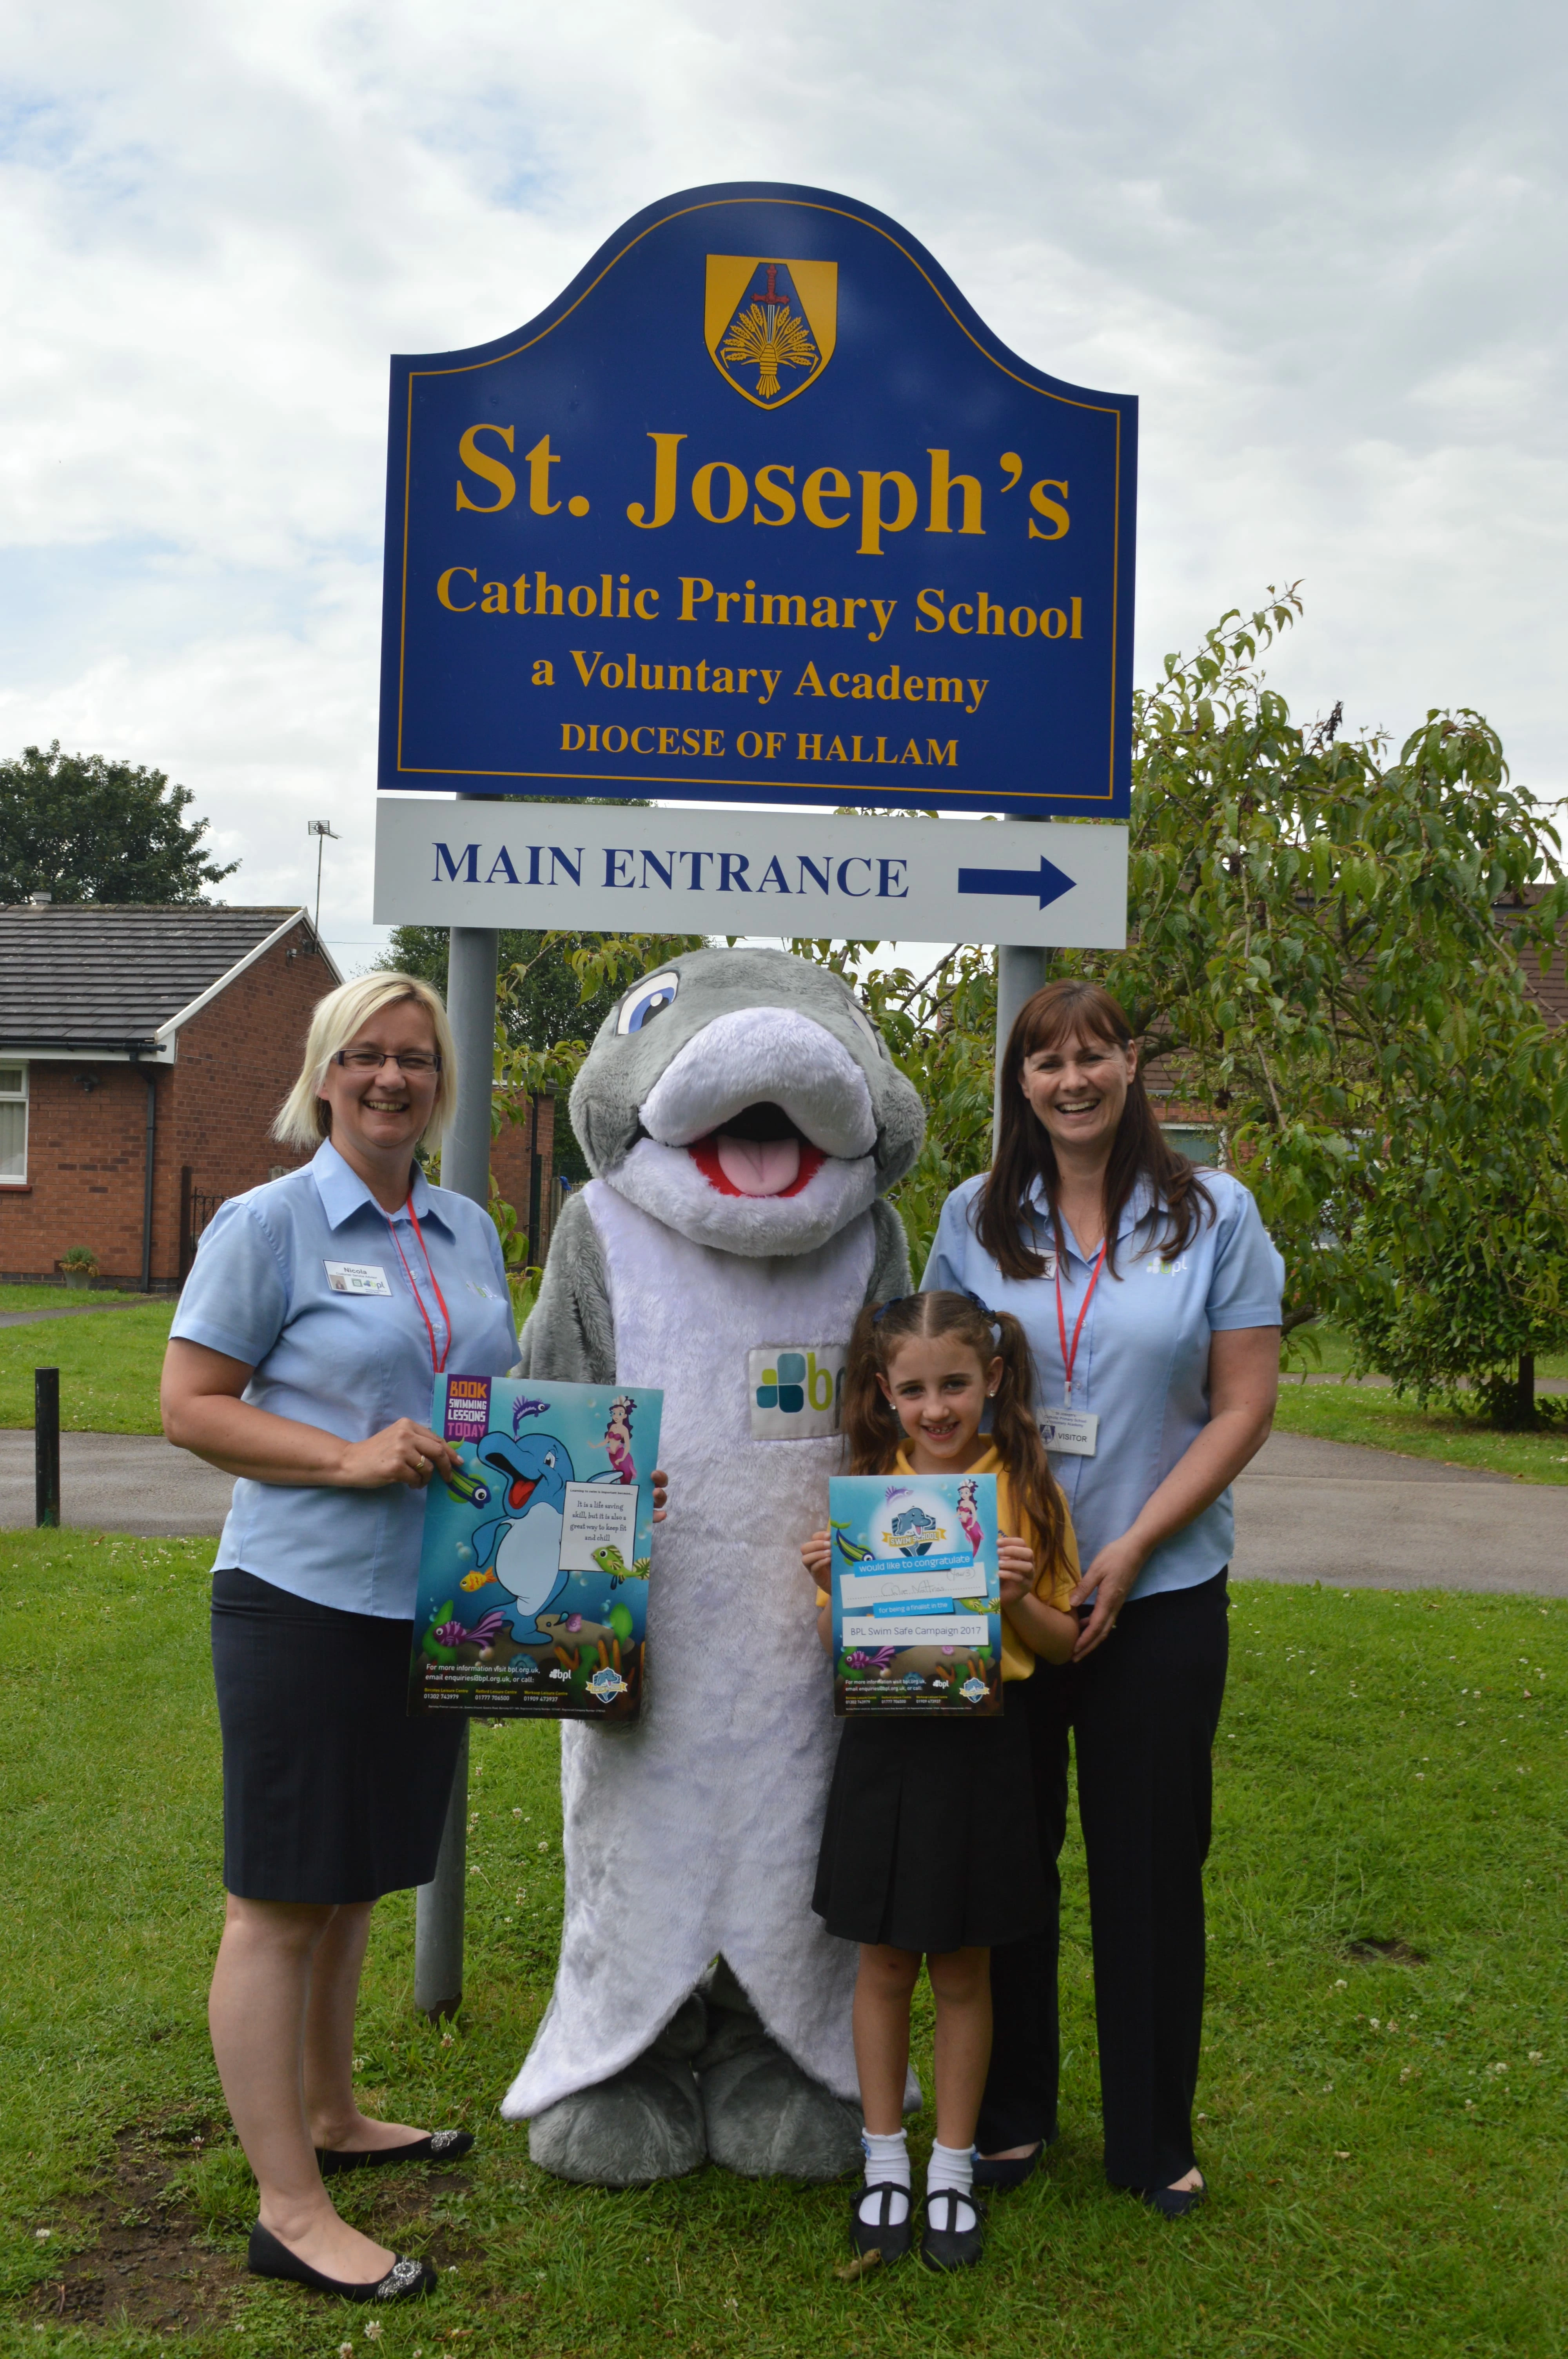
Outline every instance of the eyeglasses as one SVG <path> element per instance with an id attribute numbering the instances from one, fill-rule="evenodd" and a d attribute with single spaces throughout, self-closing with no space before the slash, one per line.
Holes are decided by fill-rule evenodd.
<path id="1" fill-rule="evenodd" d="M 340 1049 L 333 1060 L 340 1067 L 362 1072 L 378 1071 L 386 1062 L 393 1062 L 404 1075 L 419 1075 L 442 1071 L 441 1055 L 419 1051 L 403 1053 L 384 1052 L 378 1048 L 365 1047 Z"/>

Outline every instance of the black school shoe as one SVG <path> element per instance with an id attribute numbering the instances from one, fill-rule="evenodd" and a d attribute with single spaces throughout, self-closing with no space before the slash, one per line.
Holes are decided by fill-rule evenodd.
<path id="1" fill-rule="evenodd" d="M 473 2135 L 465 2131 L 441 2130 L 395 2147 L 363 2150 L 314 2149 L 321 2178 L 362 2169 L 385 2167 L 417 2161 L 452 2161 L 468 2153 L 475 2144 Z"/>
<path id="2" fill-rule="evenodd" d="M 248 2271 L 260 2277 L 297 2282 L 316 2291 L 354 2302 L 387 2303 L 422 2297 L 438 2285 L 438 2274 L 428 2264 L 410 2256 L 395 2256 L 392 2268 L 378 2281 L 358 2284 L 335 2280 L 312 2268 L 257 2222 L 251 2231 L 247 2258 Z"/>
<path id="3" fill-rule="evenodd" d="M 913 2242 L 911 2190 L 891 2182 L 865 2182 L 858 2189 L 851 2212 L 850 2234 L 853 2249 L 862 2257 L 873 2251 L 880 2252 L 882 2266 L 891 2266 L 908 2253 Z M 860 2217 L 860 2204 L 868 2194 L 880 2197 L 875 2218 L 870 2222 Z M 892 2197 L 896 2193 L 904 2196 L 906 2210 L 902 2223 L 892 2220 Z"/>
<path id="4" fill-rule="evenodd" d="M 1181 2190 L 1166 2187 L 1133 2190 L 1144 2204 L 1164 2217 L 1176 2218 L 1186 2216 L 1206 2201 L 1208 2194 L 1206 2183 L 1201 2182 L 1195 2189 Z"/>
<path id="5" fill-rule="evenodd" d="M 1008 2158 L 986 2158 L 976 2155 L 973 2165 L 973 2184 L 1000 2190 L 1013 2189 L 1024 2183 L 1042 2166 L 1044 2151 L 1044 2141 L 1040 2141 L 1027 2156 Z"/>
<path id="6" fill-rule="evenodd" d="M 985 2209 L 973 2195 L 966 2196 L 950 2188 L 929 2192 L 925 2199 L 925 2223 L 920 2254 L 925 2266 L 935 2271 L 948 2271 L 977 2265 L 984 2253 L 980 2223 Z M 962 2225 L 961 2204 L 974 2213 L 972 2224 Z"/>

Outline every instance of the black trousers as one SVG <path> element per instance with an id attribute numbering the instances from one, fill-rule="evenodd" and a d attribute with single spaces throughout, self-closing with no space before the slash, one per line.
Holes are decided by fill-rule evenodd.
<path id="1" fill-rule="evenodd" d="M 982 2154 L 1056 2136 L 1060 2049 L 1058 2023 L 1059 1854 L 1065 1834 L 1069 1731 L 1076 1741 L 1080 1818 L 1087 1864 L 1107 2179 L 1132 2189 L 1169 2185 L 1194 2167 L 1191 2120 L 1199 2060 L 1206 1960 L 1202 1875 L 1212 1828 L 1212 1749 L 1224 1693 L 1228 1647 L 1227 1569 L 1198 1587 L 1159 1594 L 1122 1608 L 1117 1630 L 1081 1665 L 1038 1666 L 1025 1688 L 1037 1827 L 1051 1919 L 1044 1935 L 991 1951 L 994 2049 L 976 2137 Z"/>

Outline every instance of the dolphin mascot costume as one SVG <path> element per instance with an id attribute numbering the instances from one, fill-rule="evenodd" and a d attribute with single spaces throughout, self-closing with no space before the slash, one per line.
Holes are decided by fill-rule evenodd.
<path id="1" fill-rule="evenodd" d="M 825 1518 L 827 1476 L 842 1466 L 838 1414 L 845 1346 L 860 1307 L 909 1290 L 906 1238 L 884 1193 L 913 1168 L 924 1137 L 924 1110 L 846 984 L 832 973 L 776 951 L 708 949 L 677 957 L 631 988 L 602 1025 L 571 1091 L 571 1122 L 595 1177 L 563 1207 L 516 1375 L 664 1388 L 661 1456 L 672 1473 L 668 1520 L 660 1527 L 648 1603 L 648 1683 L 641 1719 L 622 1729 L 562 1726 L 566 1904 L 559 1967 L 548 2010 L 502 2112 L 531 2122 L 531 2158 L 557 2176 L 612 2187 L 676 2176 L 709 2158 L 743 2175 L 830 2179 L 856 2166 L 860 2157 L 850 2020 L 857 1951 L 827 1935 L 809 1906 L 838 1723 L 797 1550 Z"/>

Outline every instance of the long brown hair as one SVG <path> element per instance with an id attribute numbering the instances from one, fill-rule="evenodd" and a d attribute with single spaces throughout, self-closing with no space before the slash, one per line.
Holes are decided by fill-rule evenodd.
<path id="1" fill-rule="evenodd" d="M 1044 1275 L 1044 1261 L 1032 1244 L 1026 1202 L 1036 1178 L 1044 1185 L 1059 1253 L 1065 1249 L 1056 1201 L 1060 1177 L 1053 1143 L 1020 1085 L 1027 1057 L 1055 1047 L 1071 1035 L 1126 1049 L 1133 1044 L 1130 1027 L 1119 1004 L 1101 985 L 1071 977 L 1047 984 L 1026 1002 L 1013 1023 L 1005 1051 L 1000 1093 L 1000 1137 L 993 1163 L 979 1197 L 976 1232 L 979 1243 L 1007 1277 L 1024 1280 Z M 1169 1224 L 1157 1248 L 1172 1257 L 1184 1250 L 1205 1218 L 1215 1218 L 1214 1200 L 1190 1160 L 1169 1145 L 1152 1111 L 1141 1066 L 1130 1081 L 1105 1177 L 1106 1266 L 1116 1276 L 1115 1242 L 1120 1215 L 1140 1180 L 1146 1180 Z"/>
<path id="2" fill-rule="evenodd" d="M 1061 1494 L 1051 1474 L 1033 1408 L 1034 1373 L 1031 1350 L 1022 1325 L 1010 1314 L 993 1314 L 967 1296 L 946 1290 L 898 1298 L 888 1304 L 863 1309 L 852 1332 L 846 1367 L 842 1419 L 851 1473 L 880 1473 L 892 1471 L 904 1433 L 896 1411 L 880 1388 L 879 1375 L 888 1376 L 900 1348 L 912 1339 L 934 1340 L 950 1335 L 973 1353 L 983 1374 L 999 1356 L 1002 1364 L 1001 1381 L 991 1403 L 991 1434 L 1021 1512 L 1050 1561 L 1059 1559 L 1064 1546 L 1065 1515 Z"/>

